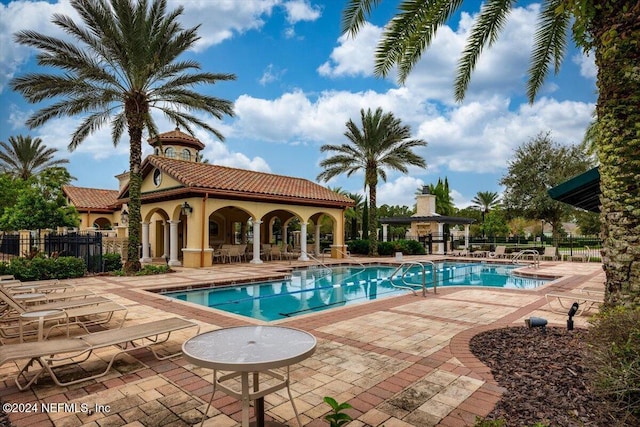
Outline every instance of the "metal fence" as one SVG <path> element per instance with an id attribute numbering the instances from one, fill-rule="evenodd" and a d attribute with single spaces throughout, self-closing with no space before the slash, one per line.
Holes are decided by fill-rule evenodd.
<path id="1" fill-rule="evenodd" d="M 58 233 L 52 232 L 47 234 L 35 232 L 21 233 L 0 233 L 0 261 L 8 262 L 17 257 L 25 257 L 30 258 L 41 255 L 47 257 L 70 256 L 84 259 L 88 272 L 98 272 L 102 271 L 103 262 L 102 257 L 102 237 L 101 233 L 81 232 Z"/>
<path id="2" fill-rule="evenodd" d="M 497 246 L 506 246 L 508 252 L 516 252 L 526 249 L 536 249 L 544 253 L 544 247 L 554 246 L 558 249 L 558 253 L 562 258 L 580 256 L 596 261 L 600 261 L 600 250 L 602 246 L 602 240 L 597 236 L 577 236 L 569 235 L 556 240 L 549 236 L 539 236 L 527 238 L 519 237 L 506 237 L 486 238 L 474 237 L 469 239 L 470 250 L 494 251 Z M 404 236 L 402 238 L 421 241 L 427 254 L 436 254 L 442 251 L 446 254 L 465 247 L 465 241 L 464 236 L 456 236 L 448 234 L 433 233 L 428 235 L 418 237 Z"/>

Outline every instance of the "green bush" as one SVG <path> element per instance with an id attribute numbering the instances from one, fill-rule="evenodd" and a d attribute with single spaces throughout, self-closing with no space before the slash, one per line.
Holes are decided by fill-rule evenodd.
<path id="1" fill-rule="evenodd" d="M 611 412 L 618 411 L 617 418 L 640 420 L 640 308 L 614 307 L 602 311 L 590 320 L 591 324 L 587 336 L 587 346 L 584 357 L 587 361 L 594 390 L 606 401 L 613 405 Z"/>
<path id="2" fill-rule="evenodd" d="M 171 268 L 167 265 L 144 265 L 141 270 L 135 274 L 139 276 L 148 275 L 162 274 L 172 272 Z"/>
<path id="3" fill-rule="evenodd" d="M 103 258 L 104 272 L 108 272 L 120 270 L 122 267 L 122 262 L 121 255 L 117 253 L 107 253 L 102 256 Z"/>
<path id="4" fill-rule="evenodd" d="M 388 255 L 392 255 L 396 250 L 397 245 L 395 245 L 395 242 L 379 242 L 378 245 L 378 254 L 384 256 Z"/>
<path id="5" fill-rule="evenodd" d="M 368 254 L 369 250 L 369 240 L 365 240 L 359 239 L 361 240 L 354 240 L 347 242 L 348 251 L 352 254 L 360 254 L 364 255 Z"/>
<path id="6" fill-rule="evenodd" d="M 22 258 L 14 258 L 8 266 L 6 274 L 11 274 L 17 279 L 23 281 L 33 281 L 38 280 L 61 279 L 83 277 L 86 273 L 86 267 L 84 259 L 73 257 L 68 257 L 46 258 L 38 256 L 32 259 Z"/>

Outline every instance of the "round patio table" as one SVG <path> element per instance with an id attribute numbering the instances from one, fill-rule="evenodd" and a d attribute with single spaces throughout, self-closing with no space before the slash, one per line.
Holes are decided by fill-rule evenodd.
<path id="1" fill-rule="evenodd" d="M 227 394 L 241 400 L 242 404 L 242 427 L 249 427 L 249 406 L 251 400 L 255 400 L 256 427 L 264 427 L 264 396 L 286 387 L 299 427 L 301 423 L 289 386 L 289 370 L 290 366 L 306 359 L 314 353 L 317 343 L 314 336 L 301 330 L 280 326 L 257 325 L 225 328 L 200 334 L 186 341 L 182 347 L 184 358 L 197 366 L 213 369 L 213 393 L 208 406 L 203 415 L 203 424 L 217 387 Z M 222 383 L 240 376 L 241 389 L 237 390 Z M 260 388 L 260 375 L 275 379 L 265 388 Z M 271 370 L 286 367 L 286 374 L 282 375 Z M 218 371 L 230 371 L 230 373 L 218 376 Z M 271 422 L 267 426 L 279 426 L 279 423 Z M 252 376 L 252 388 L 249 379 L 250 372 Z"/>

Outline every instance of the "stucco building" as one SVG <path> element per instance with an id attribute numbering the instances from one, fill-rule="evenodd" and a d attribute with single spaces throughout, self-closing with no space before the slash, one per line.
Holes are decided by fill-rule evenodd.
<path id="1" fill-rule="evenodd" d="M 154 148 L 154 154 L 145 158 L 142 164 L 141 206 L 142 236 L 141 261 L 146 263 L 158 258 L 165 259 L 171 266 L 200 267 L 212 266 L 214 249 L 221 244 L 247 244 L 248 259 L 255 264 L 263 261 L 262 245 L 278 241 L 296 245 L 302 260 L 308 259 L 308 254 L 320 251 L 320 221 L 331 223 L 331 257 L 341 258 L 346 251 L 344 244 L 344 210 L 353 205 L 352 200 L 306 179 L 219 166 L 202 162 L 200 152 L 205 147 L 199 140 L 176 129 L 149 141 Z M 128 173 L 117 176 L 120 181 L 120 190 L 107 190 L 68 186 L 63 189 L 70 204 L 74 205 L 81 215 L 81 229 L 107 230 L 106 245 L 125 245 L 128 218 L 127 203 L 129 199 Z M 314 224 L 314 236 L 307 236 L 308 224 Z M 313 241 L 313 246 L 307 247 L 307 240 Z M 295 222 L 296 233 L 291 232 Z"/>

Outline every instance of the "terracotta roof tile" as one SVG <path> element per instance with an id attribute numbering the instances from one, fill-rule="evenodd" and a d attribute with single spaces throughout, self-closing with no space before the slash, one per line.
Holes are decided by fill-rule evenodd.
<path id="1" fill-rule="evenodd" d="M 203 163 L 198 163 L 157 156 L 148 156 L 146 160 L 152 165 L 162 170 L 184 185 L 188 187 L 256 195 L 279 197 L 330 202 L 347 206 L 354 205 L 352 200 L 329 189 L 306 179 L 253 171 Z"/>
<path id="2" fill-rule="evenodd" d="M 110 190 L 90 188 L 72 186 L 68 185 L 63 187 L 63 191 L 77 209 L 99 209 L 112 210 L 118 199 L 119 191 L 115 190 Z"/>
<path id="3" fill-rule="evenodd" d="M 162 144 L 169 144 L 173 143 L 176 144 L 190 146 L 200 150 L 204 149 L 205 145 L 198 139 L 190 135 L 179 130 L 179 128 L 175 128 L 177 129 L 171 131 L 160 134 L 158 134 L 156 138 L 149 138 L 148 141 L 150 145 L 155 145 L 158 141 Z"/>

